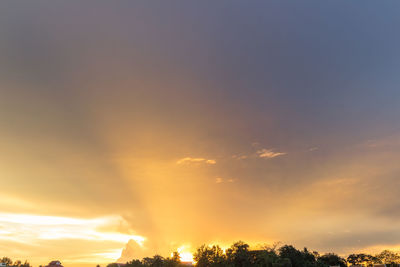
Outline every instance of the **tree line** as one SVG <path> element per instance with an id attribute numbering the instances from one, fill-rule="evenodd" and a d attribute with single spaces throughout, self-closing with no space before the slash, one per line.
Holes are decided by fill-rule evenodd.
<path id="1" fill-rule="evenodd" d="M 285 245 L 278 247 L 278 245 L 266 246 L 256 250 L 251 250 L 249 245 L 241 241 L 235 243 L 229 248 L 224 251 L 222 248 L 217 245 L 210 246 L 206 245 L 200 246 L 193 255 L 196 267 L 322 267 L 337 266 L 344 267 L 354 265 L 372 266 L 375 264 L 385 264 L 392 267 L 400 267 L 400 254 L 387 250 L 375 255 L 365 254 L 350 254 L 346 259 L 334 253 L 326 253 L 321 255 L 316 251 L 311 251 L 306 248 L 299 250 L 291 245 Z M 142 260 L 135 259 L 126 263 L 126 267 L 181 267 L 185 264 L 180 261 L 180 257 L 178 252 L 174 252 L 172 256 L 165 258 L 159 255 L 152 257 L 143 258 Z M 106 267 L 117 267 L 117 264 L 110 264 Z"/>
<path id="2" fill-rule="evenodd" d="M 10 267 L 32 267 L 28 261 L 23 262 L 19 260 L 16 260 L 14 263 L 11 258 L 7 257 L 4 257 L 0 259 L 0 263 L 3 263 Z"/>

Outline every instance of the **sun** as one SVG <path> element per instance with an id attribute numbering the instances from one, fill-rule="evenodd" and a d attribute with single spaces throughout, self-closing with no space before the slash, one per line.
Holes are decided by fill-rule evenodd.
<path id="1" fill-rule="evenodd" d="M 193 254 L 187 250 L 187 246 L 184 245 L 180 247 L 177 250 L 180 256 L 180 260 L 183 262 L 189 262 L 193 263 L 194 262 L 193 258 Z"/>
<path id="2" fill-rule="evenodd" d="M 193 257 L 192 253 L 188 252 L 182 252 L 181 254 L 180 252 L 181 261 L 184 262 L 192 262 L 193 264 Z"/>

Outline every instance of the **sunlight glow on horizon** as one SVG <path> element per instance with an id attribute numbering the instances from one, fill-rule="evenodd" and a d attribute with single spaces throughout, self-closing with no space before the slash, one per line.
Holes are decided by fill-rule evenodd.
<path id="1" fill-rule="evenodd" d="M 99 243 L 109 244 L 110 248 L 99 249 L 92 253 L 82 254 L 78 260 L 66 257 L 62 259 L 66 262 L 91 262 L 95 263 L 115 261 L 120 256 L 122 248 L 129 240 L 134 240 L 141 248 L 146 238 L 142 236 L 123 233 L 117 231 L 118 227 L 125 222 L 122 217 L 115 215 L 93 218 L 89 219 L 66 217 L 25 214 L 0 213 L 0 240 L 6 240 L 23 244 L 38 246 L 43 243 L 52 242 L 58 242 L 60 246 L 69 246 L 67 240 L 81 240 L 81 242 L 90 242 L 93 244 Z"/>
<path id="2" fill-rule="evenodd" d="M 26 214 L 0 213 L 0 225 L 7 229 L 19 228 L 19 231 L 3 231 L 3 236 L 0 238 L 4 238 L 4 235 L 11 238 L 14 236 L 21 235 L 28 237 L 42 239 L 66 239 L 71 238 L 93 240 L 100 240 L 117 242 L 125 244 L 131 239 L 138 243 L 141 247 L 146 238 L 138 235 L 130 235 L 112 231 L 99 231 L 99 227 L 118 225 L 118 224 L 124 220 L 119 216 L 111 216 L 88 219 L 52 216 L 47 216 Z"/>
<path id="3" fill-rule="evenodd" d="M 178 254 L 179 253 L 181 261 L 184 262 L 189 262 L 194 263 L 193 254 L 187 250 L 187 246 L 183 245 L 177 249 Z"/>

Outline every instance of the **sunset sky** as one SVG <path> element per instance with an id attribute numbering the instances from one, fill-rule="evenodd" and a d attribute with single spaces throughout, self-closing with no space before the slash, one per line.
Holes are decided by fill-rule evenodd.
<path id="1" fill-rule="evenodd" d="M 240 239 L 253 245 L 280 242 L 323 252 L 345 253 L 400 248 L 400 1 L 234 1 L 161 1 L 3 1 L 0 6 L 0 253 L 15 259 L 28 260 L 36 266 L 57 259 L 67 266 L 92 266 L 158 254 L 165 256 L 178 249 L 188 257 L 201 244 L 220 244 L 223 248 Z"/>

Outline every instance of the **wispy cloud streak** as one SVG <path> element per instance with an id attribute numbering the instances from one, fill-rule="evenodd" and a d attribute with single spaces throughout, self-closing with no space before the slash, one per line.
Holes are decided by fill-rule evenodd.
<path id="1" fill-rule="evenodd" d="M 199 158 L 186 157 L 181 159 L 176 162 L 178 165 L 181 164 L 199 163 L 203 163 L 212 165 L 216 164 L 216 160 L 211 159 Z"/>
<path id="2" fill-rule="evenodd" d="M 262 150 L 258 150 L 257 153 L 258 157 L 262 158 L 266 158 L 268 159 L 277 157 L 282 156 L 288 154 L 285 152 L 275 152 L 271 149 L 260 149 Z"/>

